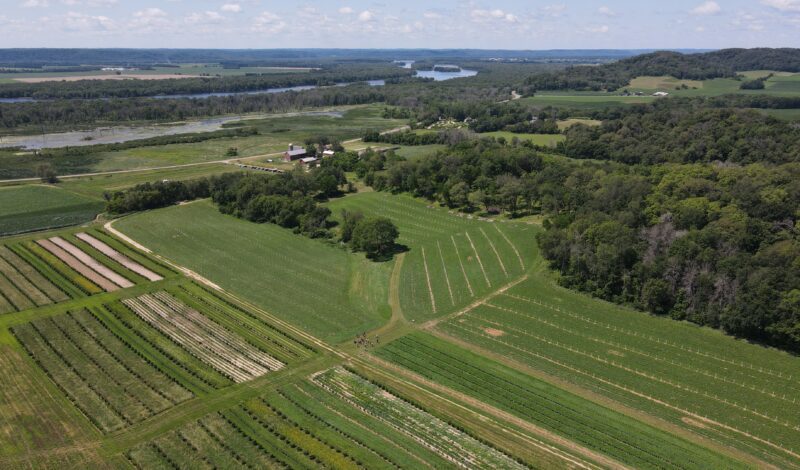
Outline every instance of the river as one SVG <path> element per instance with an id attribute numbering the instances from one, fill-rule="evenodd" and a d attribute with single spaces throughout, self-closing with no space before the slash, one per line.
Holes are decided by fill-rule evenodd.
<path id="1" fill-rule="evenodd" d="M 337 111 L 312 111 L 275 115 L 251 116 L 227 116 L 187 122 L 138 126 L 103 127 L 90 130 L 28 135 L 0 136 L 0 147 L 22 147 L 30 150 L 46 148 L 55 148 L 69 146 L 86 146 L 100 144 L 118 143 L 161 136 L 170 135 L 216 131 L 222 129 L 224 124 L 239 121 L 272 117 L 311 116 L 327 116 L 340 118 L 344 113 Z"/>

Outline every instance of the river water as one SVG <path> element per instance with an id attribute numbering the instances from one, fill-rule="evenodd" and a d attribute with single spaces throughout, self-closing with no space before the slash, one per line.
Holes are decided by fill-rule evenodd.
<path id="1" fill-rule="evenodd" d="M 342 117 L 344 113 L 336 111 L 314 111 L 310 112 L 290 113 L 280 115 L 248 116 L 228 116 L 187 122 L 139 126 L 106 127 L 83 131 L 75 131 L 34 135 L 0 136 L 0 147 L 22 147 L 30 150 L 46 148 L 53 148 L 69 146 L 86 146 L 100 144 L 118 143 L 161 136 L 203 132 L 210 132 L 222 129 L 224 124 L 232 122 L 270 117 L 319 116 Z"/>

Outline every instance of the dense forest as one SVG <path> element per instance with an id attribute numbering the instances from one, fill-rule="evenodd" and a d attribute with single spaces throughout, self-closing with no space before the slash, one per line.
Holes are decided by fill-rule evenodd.
<path id="1" fill-rule="evenodd" d="M 771 162 L 778 163 L 797 161 L 800 157 L 800 127 L 766 116 L 754 110 L 746 109 L 708 107 L 703 100 L 671 100 L 658 100 L 649 105 L 638 105 L 616 110 L 604 120 L 601 126 L 591 127 L 581 125 L 573 126 L 566 131 L 567 140 L 558 146 L 565 155 L 576 158 L 610 160 L 626 163 L 646 163 L 650 164 L 668 162 L 682 163 L 719 161 L 737 163 Z"/>
<path id="2" fill-rule="evenodd" d="M 616 302 L 625 303 L 659 314 L 721 328 L 729 333 L 800 352 L 800 238 L 794 222 L 800 212 L 800 165 L 795 163 L 773 166 L 758 164 L 735 166 L 715 164 L 653 165 L 625 165 L 608 162 L 582 162 L 541 155 L 526 145 L 502 145 L 491 139 L 465 141 L 424 160 L 388 162 L 387 172 L 372 177 L 375 188 L 409 193 L 465 211 L 507 212 L 511 216 L 540 213 L 545 215 L 545 231 L 538 239 L 544 255 L 561 274 L 561 283 Z"/>
<path id="3" fill-rule="evenodd" d="M 664 51 L 641 55 L 598 66 L 574 66 L 561 71 L 533 75 L 526 80 L 528 94 L 540 90 L 554 90 L 613 91 L 625 86 L 636 76 L 672 76 L 676 78 L 701 80 L 725 77 L 735 77 L 737 71 L 756 70 L 772 70 L 792 72 L 800 72 L 800 49 L 784 49 L 729 49 L 697 54 L 686 54 Z"/>

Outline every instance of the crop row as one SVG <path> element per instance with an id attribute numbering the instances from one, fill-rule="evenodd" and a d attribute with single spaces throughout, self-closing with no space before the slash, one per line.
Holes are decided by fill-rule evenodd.
<path id="1" fill-rule="evenodd" d="M 69 297 L 57 287 L 32 266 L 4 245 L 0 245 L 0 313 L 23 310 L 65 300 Z"/>
<path id="2" fill-rule="evenodd" d="M 191 397 L 191 393 L 175 383 L 115 338 L 87 310 L 43 319 L 14 327 L 13 332 L 26 350 L 48 375 L 98 428 L 105 431 L 111 431 L 145 419 Z"/>
<path id="3" fill-rule="evenodd" d="M 380 420 L 399 431 L 411 437 L 444 459 L 458 466 L 484 468 L 524 468 L 524 466 L 502 453 L 477 440 L 460 430 L 388 392 L 355 374 L 337 366 L 313 377 L 313 381 L 336 396 L 365 413 Z"/>
<path id="4" fill-rule="evenodd" d="M 246 381 L 272 371 L 281 369 L 284 364 L 206 317 L 196 310 L 186 306 L 165 292 L 153 293 L 122 301 L 144 320 L 182 346 L 205 363 L 237 382 Z"/>
<path id="5" fill-rule="evenodd" d="M 427 335 L 415 334 L 398 339 L 380 350 L 379 354 L 432 380 L 468 394 L 564 436 L 594 450 L 604 453 L 621 462 L 641 468 L 699 468 L 729 463 L 719 456 L 703 448 L 551 386 L 447 344 Z"/>
<path id="6" fill-rule="evenodd" d="M 610 354 L 600 355 L 577 354 L 578 350 L 557 340 L 541 337 L 537 340 L 516 338 L 496 324 L 485 322 L 476 323 L 474 318 L 462 317 L 439 326 L 445 332 L 496 352 L 516 361 L 544 371 L 626 404 L 672 421 L 684 427 L 689 423 L 693 423 L 692 431 L 742 447 L 756 446 L 759 450 L 759 455 L 764 455 L 765 450 L 781 454 L 780 459 L 786 458 L 784 450 L 796 445 L 797 433 L 783 426 L 779 427 L 756 416 L 733 413 L 730 407 L 721 399 L 703 395 L 691 395 L 682 390 L 656 380 L 656 376 L 633 374 L 621 367 L 612 366 L 617 357 Z M 706 418 L 712 418 L 724 424 L 718 425 Z"/>

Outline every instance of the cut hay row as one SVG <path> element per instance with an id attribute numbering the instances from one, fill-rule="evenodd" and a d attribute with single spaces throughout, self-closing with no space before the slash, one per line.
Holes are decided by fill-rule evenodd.
<path id="1" fill-rule="evenodd" d="M 32 266 L 4 245 L 0 245 L 0 257 L 19 271 L 19 273 L 40 290 L 53 302 L 61 302 L 69 299 L 69 296 L 63 292 Z"/>
<path id="2" fill-rule="evenodd" d="M 459 262 L 460 268 L 463 275 L 471 297 L 475 295 L 465 269 L 464 265 L 455 240 L 454 236 L 450 236 L 453 246 L 455 250 L 456 256 Z"/>
<path id="3" fill-rule="evenodd" d="M 87 254 L 76 246 L 60 237 L 51 237 L 49 240 L 73 256 L 81 262 L 105 278 L 122 288 L 132 287 L 134 284 L 129 280 L 120 275 Z"/>
<path id="4" fill-rule="evenodd" d="M 158 281 L 164 278 L 138 263 L 137 263 L 108 245 L 87 233 L 82 232 L 75 235 L 80 239 L 129 270 L 136 273 L 152 282 Z"/>
<path id="5" fill-rule="evenodd" d="M 500 255 L 497 250 L 495 246 L 482 227 L 478 228 L 488 243 L 494 253 L 503 272 L 506 277 L 508 277 L 508 273 Z"/>
<path id="6" fill-rule="evenodd" d="M 452 305 L 455 306 L 455 302 L 446 265 L 442 251 L 440 242 L 437 239 L 437 247 L 440 259 L 442 264 L 442 268 L 447 286 Z"/>
<path id="7" fill-rule="evenodd" d="M 63 262 L 68 266 L 104 290 L 110 292 L 118 290 L 119 286 L 109 280 L 87 266 L 48 239 L 42 239 L 35 242 Z"/>
<path id="8" fill-rule="evenodd" d="M 0 273 L 4 276 L 21 292 L 27 297 L 37 306 L 47 305 L 53 302 L 40 290 L 24 276 L 13 266 L 0 257 Z"/>
<path id="9" fill-rule="evenodd" d="M 800 392 L 800 388 L 790 376 L 762 374 L 754 366 L 726 361 L 721 364 L 709 360 L 708 356 L 699 354 L 695 351 L 689 351 L 677 345 L 669 345 L 663 340 L 583 318 L 576 318 L 570 313 L 558 313 L 542 308 L 533 309 L 517 296 L 507 294 L 493 300 L 501 305 L 493 306 L 522 318 L 513 322 L 518 326 L 532 320 L 603 344 L 612 345 L 617 349 L 670 364 L 674 367 L 685 368 L 706 376 L 782 399 L 782 393 L 794 398 Z"/>
<path id="10" fill-rule="evenodd" d="M 475 256 L 488 287 L 491 287 L 492 285 L 484 268 L 483 264 L 476 248 L 471 237 L 468 232 L 464 232 L 470 244 L 472 249 Z"/>
<path id="11" fill-rule="evenodd" d="M 517 248 L 516 247 L 504 232 L 500 230 L 498 224 L 493 224 L 496 229 L 508 244 L 511 248 L 515 254 L 520 264 L 521 269 L 525 270 L 525 264 Z"/>
<path id="12" fill-rule="evenodd" d="M 800 392 L 800 375 L 793 376 L 764 366 L 720 356 L 696 348 L 692 348 L 682 343 L 655 336 L 644 331 L 627 328 L 603 321 L 596 320 L 585 314 L 578 313 L 559 307 L 555 307 L 536 299 L 506 292 L 502 295 L 511 299 L 540 307 L 536 313 L 553 318 L 560 318 L 562 322 L 570 319 L 575 323 L 581 323 L 596 332 L 607 331 L 618 339 L 626 337 L 628 341 L 637 344 L 647 344 L 649 348 L 679 358 L 684 362 L 707 366 L 716 372 L 723 370 L 727 372 L 734 372 L 741 376 L 742 380 L 752 380 L 757 378 L 761 384 L 775 384 L 779 382 Z"/>
<path id="13" fill-rule="evenodd" d="M 426 256 L 424 246 L 421 250 L 424 268 L 425 273 L 426 277 L 428 291 L 430 296 L 430 300 L 433 313 L 436 313 L 436 306 L 435 299 L 433 291 L 431 284 L 431 280 L 428 268 Z"/>
<path id="14" fill-rule="evenodd" d="M 125 299 L 124 303 L 143 319 L 195 355 L 202 361 L 237 382 L 243 382 L 283 367 L 283 363 L 258 350 L 193 309 L 189 308 L 164 293 L 157 296 L 147 294 L 134 299 Z"/>
<path id="15" fill-rule="evenodd" d="M 763 395 L 762 400 L 765 407 L 777 401 L 783 401 L 783 408 L 793 416 L 800 416 L 800 404 L 796 403 L 795 391 L 790 391 L 788 396 L 775 393 L 772 389 L 760 388 L 746 382 L 737 382 L 716 372 L 710 372 L 664 356 L 655 355 L 645 350 L 629 346 L 619 342 L 601 338 L 595 335 L 585 333 L 512 309 L 486 302 L 484 306 L 501 311 L 514 317 L 522 317 L 536 322 L 545 327 L 536 327 L 536 331 L 545 331 L 549 328 L 555 330 L 553 336 L 565 340 L 571 340 L 577 344 L 583 344 L 587 350 L 593 345 L 589 343 L 597 343 L 595 350 L 601 353 L 610 350 L 615 352 L 616 362 L 623 362 L 633 364 L 652 373 L 662 372 L 665 376 L 676 369 L 683 369 L 683 372 L 678 373 L 676 382 L 685 388 L 692 388 L 691 382 L 702 383 L 728 389 L 732 396 L 737 396 L 735 389 L 755 395 L 747 402 L 751 406 L 758 406 L 757 395 Z M 518 327 L 503 324 L 506 329 L 526 339 L 532 335 L 531 331 Z M 512 318 L 511 324 L 522 323 Z"/>
<path id="16" fill-rule="evenodd" d="M 339 366 L 316 375 L 311 379 L 319 386 L 365 413 L 380 420 L 417 441 L 451 463 L 462 468 L 489 468 L 522 469 L 526 467 L 501 452 L 484 444 L 462 431 L 355 374 Z"/>

